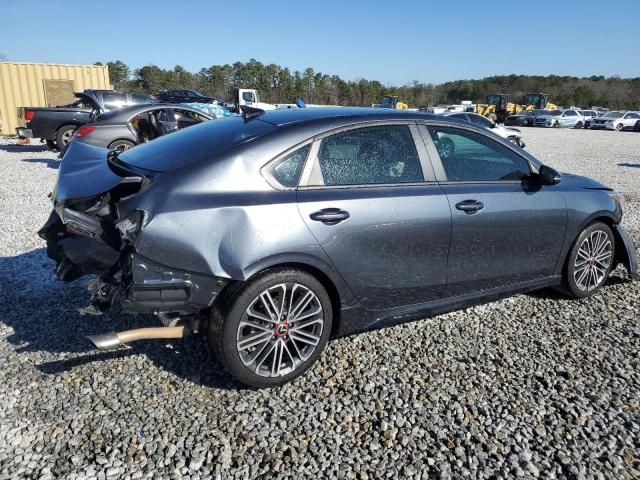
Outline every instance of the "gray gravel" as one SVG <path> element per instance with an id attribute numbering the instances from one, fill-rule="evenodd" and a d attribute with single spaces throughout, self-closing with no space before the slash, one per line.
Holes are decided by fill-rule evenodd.
<path id="1" fill-rule="evenodd" d="M 55 280 L 37 232 L 50 211 L 46 195 L 55 181 L 58 164 L 55 155 L 36 146 L 14 147 L 0 142 L 0 479 L 29 478 L 195 478 L 506 478 L 625 479 L 640 478 L 640 298 L 638 284 L 628 284 L 625 273 L 617 270 L 602 293 L 589 300 L 570 301 L 548 291 L 513 298 L 417 322 L 333 341 L 314 368 L 303 378 L 280 389 L 257 391 L 243 389 L 222 374 L 201 337 L 165 343 L 143 341 L 124 351 L 94 353 L 83 336 L 155 322 L 152 318 L 114 313 L 98 318 L 78 316 L 75 309 L 87 300 L 82 281 L 64 285 Z M 590 175 L 626 193 L 627 199 L 625 225 L 640 246 L 640 134 L 609 132 L 523 129 L 528 149 L 561 170 Z"/>

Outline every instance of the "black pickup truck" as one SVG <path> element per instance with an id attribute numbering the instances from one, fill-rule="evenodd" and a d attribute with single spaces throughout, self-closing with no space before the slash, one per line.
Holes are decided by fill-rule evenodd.
<path id="1" fill-rule="evenodd" d="M 147 95 L 109 90 L 86 90 L 75 94 L 76 99 L 72 104 L 59 107 L 22 107 L 20 115 L 25 126 L 17 128 L 17 136 L 29 138 L 42 138 L 50 148 L 62 150 L 71 138 L 78 127 L 88 122 L 99 114 L 126 106 L 147 103 L 158 103 L 153 97 Z"/>

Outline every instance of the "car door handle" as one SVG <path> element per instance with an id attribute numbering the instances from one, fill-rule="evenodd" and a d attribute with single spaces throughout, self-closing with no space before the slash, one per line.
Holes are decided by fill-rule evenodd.
<path id="1" fill-rule="evenodd" d="M 310 218 L 315 221 L 319 221 L 324 223 L 328 225 L 334 225 L 351 217 L 347 211 L 336 208 L 326 208 L 319 211 L 314 212 L 310 214 Z"/>
<path id="2" fill-rule="evenodd" d="M 468 214 L 472 214 L 477 212 L 483 209 L 484 205 L 482 202 L 474 200 L 466 200 L 456 204 L 456 209 L 463 211 Z"/>

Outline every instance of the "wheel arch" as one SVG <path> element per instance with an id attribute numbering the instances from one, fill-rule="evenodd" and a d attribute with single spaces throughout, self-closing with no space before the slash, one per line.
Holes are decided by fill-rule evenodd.
<path id="1" fill-rule="evenodd" d="M 248 281 L 265 272 L 271 270 L 285 268 L 290 268 L 303 271 L 311 275 L 319 281 L 326 290 L 330 297 L 333 311 L 332 336 L 335 336 L 339 330 L 340 324 L 342 317 L 341 313 L 343 308 L 348 308 L 355 305 L 357 301 L 339 274 L 332 266 L 327 264 L 321 260 L 311 256 L 305 255 L 277 255 L 257 262 L 243 271 L 243 282 Z"/>
<path id="2" fill-rule="evenodd" d="M 583 231 L 592 224 L 599 222 L 606 224 L 611 230 L 614 236 L 615 244 L 614 269 L 616 263 L 624 263 L 630 270 L 631 264 L 624 261 L 620 256 L 626 250 L 624 240 L 618 228 L 619 220 L 614 213 L 607 211 L 600 211 L 591 215 L 581 222 L 576 229 L 576 234 L 567 245 L 567 248 L 563 256 L 563 260 L 561 264 L 561 274 L 564 275 L 571 251 Z"/>

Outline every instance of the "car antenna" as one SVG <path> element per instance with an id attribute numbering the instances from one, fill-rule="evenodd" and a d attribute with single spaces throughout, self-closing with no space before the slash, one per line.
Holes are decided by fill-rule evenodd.
<path id="1" fill-rule="evenodd" d="M 245 122 L 247 122 L 254 118 L 258 117 L 263 114 L 265 113 L 265 111 L 261 109 L 244 105 L 243 104 L 240 108 L 240 109 L 242 113 L 242 117 L 244 118 Z"/>

